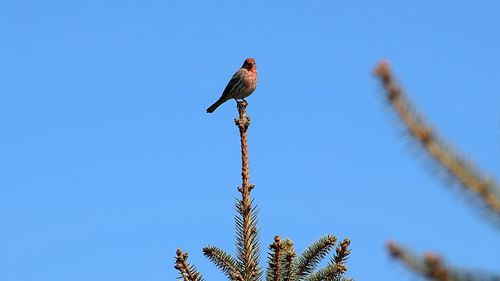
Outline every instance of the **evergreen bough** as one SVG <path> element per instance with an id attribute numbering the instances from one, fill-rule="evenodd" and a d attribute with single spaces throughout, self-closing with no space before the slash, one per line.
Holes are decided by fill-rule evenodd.
<path id="1" fill-rule="evenodd" d="M 236 206 L 237 215 L 235 216 L 236 234 L 236 258 L 221 249 L 213 246 L 208 246 L 203 249 L 203 254 L 219 268 L 230 281 L 263 281 L 263 271 L 259 265 L 260 255 L 260 248 L 257 224 L 257 210 L 250 197 L 250 192 L 254 187 L 249 180 L 248 146 L 247 141 L 247 131 L 250 124 L 250 118 L 246 114 L 247 102 L 237 102 L 239 117 L 235 119 L 235 124 L 239 128 L 241 147 L 242 169 L 242 185 L 238 189 L 241 195 L 241 199 L 237 199 Z M 265 277 L 267 281 L 329 281 L 352 280 L 343 276 L 347 270 L 346 262 L 350 252 L 349 246 L 350 240 L 346 239 L 337 244 L 336 251 L 325 267 L 318 270 L 318 265 L 335 247 L 337 239 L 334 235 L 327 235 L 310 245 L 300 256 L 296 255 L 292 241 L 288 239 L 282 239 L 278 236 L 274 237 L 274 242 L 269 245 L 268 264 Z M 185 281 L 204 281 L 202 276 L 192 265 L 187 262 L 187 254 L 178 249 L 175 265 L 180 274 L 179 278 Z"/>

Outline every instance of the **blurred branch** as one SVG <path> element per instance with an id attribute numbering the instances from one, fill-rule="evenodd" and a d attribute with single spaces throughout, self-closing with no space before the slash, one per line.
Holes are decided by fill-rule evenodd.
<path id="1" fill-rule="evenodd" d="M 390 254 L 393 258 L 397 259 L 405 264 L 408 268 L 417 273 L 427 278 L 432 280 L 447 281 L 451 281 L 451 275 L 447 268 L 443 264 L 442 260 L 436 255 L 432 254 L 427 254 L 424 258 L 420 258 L 393 242 L 390 242 L 387 247 Z"/>
<path id="2" fill-rule="evenodd" d="M 422 117 L 415 112 L 403 91 L 395 80 L 393 75 L 387 62 L 382 62 L 375 68 L 375 73 L 381 82 L 386 92 L 387 99 L 407 127 L 411 136 L 420 142 L 427 152 L 459 182 L 462 186 L 476 194 L 485 204 L 489 209 L 498 215 L 500 214 L 500 189 L 496 184 L 493 179 L 489 179 L 484 176 L 475 168 L 469 164 L 457 153 L 445 146 L 436 133 L 423 121 Z"/>
<path id="3" fill-rule="evenodd" d="M 203 281 L 203 277 L 201 275 L 195 268 L 195 267 L 187 262 L 188 257 L 188 253 L 183 253 L 181 249 L 177 249 L 176 255 L 177 253 L 177 255 L 174 268 L 178 270 L 180 272 L 181 278 L 185 281 Z"/>
<path id="4" fill-rule="evenodd" d="M 417 256 L 409 250 L 402 247 L 393 242 L 389 242 L 387 246 L 390 255 L 404 264 L 408 268 L 418 274 L 430 280 L 443 281 L 500 281 L 500 276 L 495 275 L 475 272 L 469 272 L 462 270 L 455 269 L 445 264 L 441 258 L 438 255 L 431 253 L 426 254 L 422 257 Z"/>

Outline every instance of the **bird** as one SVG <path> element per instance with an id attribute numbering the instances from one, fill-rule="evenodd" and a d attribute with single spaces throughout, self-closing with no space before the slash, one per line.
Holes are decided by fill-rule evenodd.
<path id="1" fill-rule="evenodd" d="M 220 98 L 206 110 L 208 114 L 215 111 L 220 105 L 229 100 L 232 99 L 245 101 L 245 98 L 252 94 L 255 90 L 257 85 L 258 79 L 257 69 L 256 66 L 256 62 L 254 58 L 247 58 L 241 67 L 232 77 L 225 88 Z"/>

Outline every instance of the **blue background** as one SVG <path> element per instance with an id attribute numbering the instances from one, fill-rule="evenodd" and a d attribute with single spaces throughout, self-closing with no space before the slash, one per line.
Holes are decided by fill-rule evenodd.
<path id="1" fill-rule="evenodd" d="M 411 274 L 389 259 L 383 245 L 391 238 L 420 252 L 435 250 L 456 266 L 498 271 L 498 232 L 456 189 L 448 187 L 437 169 L 406 136 L 384 99 L 372 71 L 379 59 L 388 59 L 417 107 L 435 128 L 489 175 L 499 175 L 500 18 L 498 1 L 197 1 L 1 1 L 0 12 L 0 279 L 5 281 L 32 280 L 175 280 L 174 257 L 177 246 L 190 253 L 190 259 L 209 281 L 226 278 L 201 254 L 201 247 L 214 244 L 234 254 L 234 200 L 240 179 L 239 140 L 233 119 L 237 113 L 231 100 L 210 116 L 204 111 L 217 97 L 246 57 L 256 57 L 261 83 L 248 101 L 252 125 L 249 132 L 251 179 L 256 186 L 253 196 L 260 209 L 259 223 L 263 251 L 277 234 L 293 239 L 298 252 L 327 232 L 352 239 L 352 255 L 349 261 L 350 275 L 358 280 L 411 280 Z"/>

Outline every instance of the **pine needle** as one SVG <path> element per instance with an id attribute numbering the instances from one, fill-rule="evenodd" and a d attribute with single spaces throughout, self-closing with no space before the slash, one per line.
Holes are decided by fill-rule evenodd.
<path id="1" fill-rule="evenodd" d="M 241 271 L 241 269 L 237 261 L 230 255 L 225 252 L 221 249 L 212 246 L 208 246 L 203 249 L 204 255 L 215 264 L 218 268 L 222 270 L 227 277 L 231 280 L 236 281 L 244 281 Z"/>
<path id="2" fill-rule="evenodd" d="M 328 235 L 315 242 L 310 246 L 301 254 L 296 263 L 295 267 L 296 267 L 298 279 L 301 280 L 308 276 L 314 270 L 317 265 L 329 252 L 334 246 L 337 240 L 335 236 L 331 235 Z"/>

